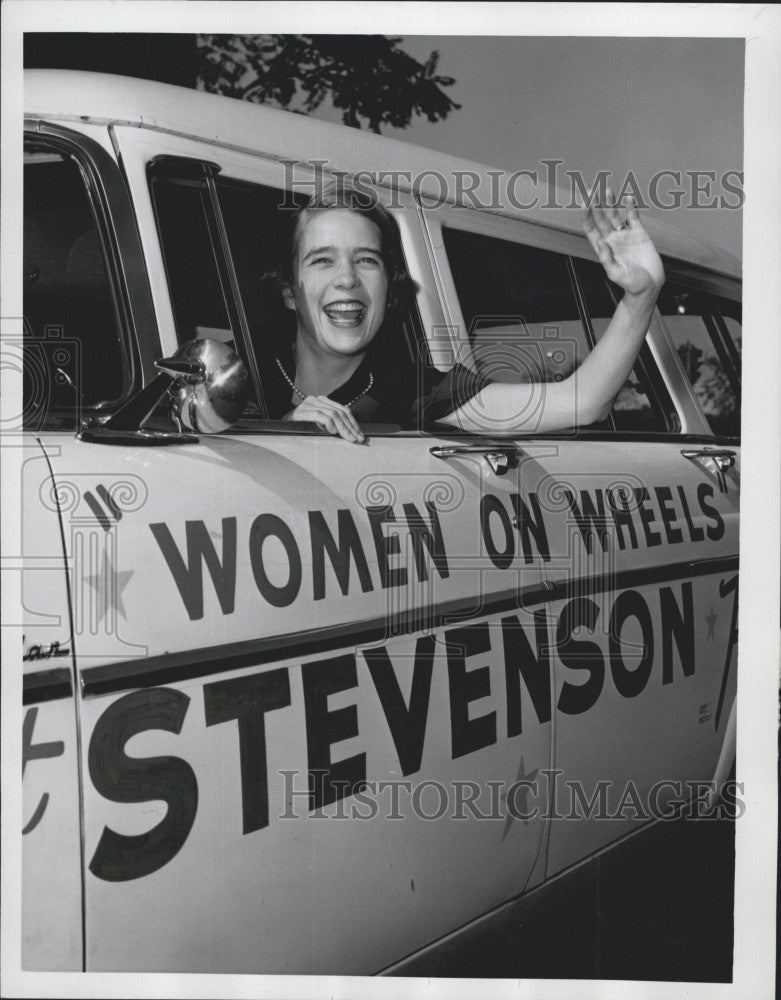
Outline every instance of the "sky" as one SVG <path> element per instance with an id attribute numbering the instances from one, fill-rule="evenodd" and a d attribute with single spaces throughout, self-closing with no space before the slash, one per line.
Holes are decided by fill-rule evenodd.
<path id="1" fill-rule="evenodd" d="M 439 123 L 416 118 L 406 130 L 383 127 L 383 134 L 505 169 L 540 169 L 541 159 L 563 159 L 561 170 L 580 170 L 590 185 L 600 170 L 608 170 L 621 181 L 631 169 L 643 186 L 659 170 L 716 172 L 715 194 L 725 194 L 733 205 L 738 199 L 719 185 L 724 172 L 743 169 L 743 123 L 744 39 L 427 36 L 406 35 L 401 45 L 411 55 L 424 62 L 434 48 L 441 53 L 437 73 L 457 79 L 445 92 L 461 107 Z M 742 212 L 732 209 L 682 208 L 649 210 L 657 217 L 742 259 Z M 325 108 L 318 114 L 338 122 L 339 114 Z"/>
<path id="2" fill-rule="evenodd" d="M 435 49 L 440 55 L 437 72 L 457 81 L 444 92 L 460 106 L 439 123 L 418 117 L 405 130 L 383 126 L 383 134 L 509 170 L 545 171 L 542 160 L 563 160 L 560 170 L 579 171 L 590 189 L 600 171 L 611 171 L 617 191 L 631 171 L 647 194 L 649 180 L 661 171 L 679 172 L 685 181 L 687 171 L 710 171 L 715 175 L 714 194 L 725 194 L 733 207 L 739 200 L 721 184 L 725 173 L 733 185 L 741 183 L 733 173 L 742 170 L 744 44 L 743 38 L 530 36 L 519 33 L 512 35 L 393 35 L 404 50 L 424 64 Z M 193 80 L 196 69 L 195 35 L 150 34 L 141 32 L 121 44 L 122 32 L 79 37 L 70 42 L 68 33 L 28 36 L 32 66 L 69 65 L 75 68 L 94 68 L 185 83 Z M 741 258 L 741 212 L 732 207 L 654 209 L 666 221 Z M 341 122 L 341 114 L 326 101 L 313 115 Z M 676 185 L 667 178 L 660 191 L 668 196 Z M 81 38 L 104 38 L 97 48 Z M 102 20 L 95 26 L 110 31 L 111 21 Z M 340 23 L 328 23 L 328 31 L 340 33 Z M 218 18 L 210 24 L 228 34 Z M 704 205 L 713 200 L 707 192 L 699 198 Z M 301 96 L 291 106 L 302 108 Z M 545 198 L 544 181 L 537 190 Z M 160 3 L 147 9 L 165 10 Z"/>

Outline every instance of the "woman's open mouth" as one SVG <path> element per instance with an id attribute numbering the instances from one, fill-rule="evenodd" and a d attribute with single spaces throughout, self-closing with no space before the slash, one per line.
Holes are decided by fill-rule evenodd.
<path id="1" fill-rule="evenodd" d="M 366 306 L 358 300 L 345 300 L 324 305 L 323 310 L 331 323 L 341 328 L 358 327 L 362 322 L 366 313 Z"/>

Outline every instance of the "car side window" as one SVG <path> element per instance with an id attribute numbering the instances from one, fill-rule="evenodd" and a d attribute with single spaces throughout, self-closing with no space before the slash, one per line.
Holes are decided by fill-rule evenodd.
<path id="1" fill-rule="evenodd" d="M 179 344 L 195 338 L 214 338 L 235 348 L 246 364 L 257 391 L 244 413 L 244 418 L 263 419 L 267 413 L 268 386 L 264 389 L 265 372 L 273 371 L 276 380 L 275 358 L 284 352 L 285 341 L 293 337 L 293 314 L 284 306 L 277 276 L 292 219 L 292 210 L 308 199 L 281 189 L 221 176 L 210 164 L 164 156 L 150 162 L 148 171 Z M 415 306 L 401 321 L 400 337 L 393 344 L 411 364 L 421 334 Z M 311 433 L 305 425 L 290 428 L 290 432 Z"/>
<path id="2" fill-rule="evenodd" d="M 148 175 L 167 278 L 178 343 L 182 344 L 195 339 L 213 339 L 225 344 L 238 353 L 248 370 L 252 388 L 244 416 L 258 416 L 262 411 L 262 393 L 245 317 L 235 293 L 233 267 L 222 232 L 222 223 L 216 198 L 211 165 L 172 157 L 160 157 L 148 164 Z M 249 229 L 251 220 L 244 220 Z"/>
<path id="3" fill-rule="evenodd" d="M 560 254 L 484 235 L 446 227 L 443 231 L 444 242 L 474 360 L 481 373 L 496 382 L 546 382 L 563 380 L 581 363 L 589 348 L 566 257 Z"/>
<path id="4" fill-rule="evenodd" d="M 76 425 L 81 410 L 109 406 L 129 392 L 131 375 L 103 240 L 84 174 L 75 158 L 36 140 L 25 145 L 24 174 L 24 270 L 23 301 L 25 334 L 24 409 L 26 426 L 33 428 Z"/>
<path id="5" fill-rule="evenodd" d="M 572 259 L 565 254 L 444 226 L 442 234 L 474 359 L 481 373 L 495 381 L 546 382 L 563 380 L 577 368 L 607 327 L 616 305 L 601 267 L 590 262 Z M 590 428 L 629 431 L 665 431 L 671 427 L 661 388 L 651 389 L 651 371 L 659 378 L 648 351 L 641 358 L 615 402 L 610 418 Z"/>
<path id="6" fill-rule="evenodd" d="M 237 283 L 237 287 L 262 383 L 264 371 L 273 366 L 286 341 L 295 335 L 294 313 L 284 307 L 278 277 L 282 254 L 293 222 L 293 208 L 306 203 L 306 197 L 271 187 L 219 177 L 216 182 L 216 190 Z M 408 313 L 400 319 L 401 328 L 383 342 L 390 355 L 387 363 L 412 362 L 416 354 L 414 346 L 421 337 L 414 305 Z"/>
<path id="7" fill-rule="evenodd" d="M 217 251 L 208 224 L 205 204 L 209 197 L 201 179 L 175 175 L 163 170 L 151 169 L 150 173 L 151 187 L 165 265 L 178 342 L 182 343 L 201 337 L 209 337 L 232 344 L 234 337 L 217 260 Z"/>
<path id="8" fill-rule="evenodd" d="M 686 374 L 714 435 L 719 436 L 738 437 L 740 433 L 740 367 L 741 345 L 741 307 L 739 302 L 695 288 L 685 282 L 672 279 L 666 282 L 659 297 L 658 306 Z"/>
<path id="9" fill-rule="evenodd" d="M 665 384 L 659 373 L 648 346 L 644 343 L 635 365 L 613 404 L 611 417 L 616 430 L 630 432 L 663 432 L 677 429 L 677 418 Z M 578 259 L 574 261 L 578 283 L 584 300 L 588 320 L 595 340 L 599 341 L 607 329 L 623 291 L 608 280 L 601 265 L 593 261 Z"/>
<path id="10" fill-rule="evenodd" d="M 283 340 L 289 335 L 292 314 L 284 307 L 275 277 L 291 218 L 292 207 L 304 200 L 276 188 L 221 178 L 217 178 L 216 191 L 242 308 L 253 353 L 256 360 L 262 398 L 266 395 L 263 388 L 264 374 L 275 362 L 274 358 L 282 352 Z"/>

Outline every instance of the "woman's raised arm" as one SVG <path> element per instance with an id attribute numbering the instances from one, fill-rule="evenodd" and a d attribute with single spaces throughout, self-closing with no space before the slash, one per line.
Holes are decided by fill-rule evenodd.
<path id="1" fill-rule="evenodd" d="M 583 228 L 610 280 L 624 289 L 624 294 L 604 335 L 576 370 L 562 382 L 538 383 L 492 383 L 442 421 L 469 431 L 493 432 L 549 432 L 593 423 L 605 418 L 630 373 L 646 335 L 658 294 L 664 281 L 662 262 L 632 203 L 628 206 L 626 222 L 622 222 L 612 192 L 608 188 L 606 204 L 584 207 L 581 212 Z"/>

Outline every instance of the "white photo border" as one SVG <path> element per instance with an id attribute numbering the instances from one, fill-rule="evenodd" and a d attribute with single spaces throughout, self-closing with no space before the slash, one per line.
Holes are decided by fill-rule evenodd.
<path id="1" fill-rule="evenodd" d="M 21 314 L 21 192 L 22 40 L 24 31 L 97 31 L 212 32 L 247 34 L 260 31 L 462 35 L 603 36 L 608 25 L 611 37 L 742 37 L 746 40 L 744 262 L 744 324 L 752 334 L 743 338 L 743 412 L 738 739 L 738 780 L 745 782 L 745 816 L 737 822 L 734 976 L 733 984 L 534 980 L 425 980 L 371 978 L 71 973 L 29 973 L 20 970 L 21 823 L 19 742 L 9 736 L 19 725 L 22 677 L 10 668 L 2 671 L 2 909 L 0 928 L 3 996 L 42 997 L 292 997 L 325 995 L 341 998 L 518 996 L 568 998 L 685 997 L 761 998 L 774 996 L 776 920 L 777 744 L 779 641 L 779 506 L 781 471 L 781 353 L 778 329 L 781 312 L 781 189 L 778 166 L 781 161 L 781 12 L 771 5 L 679 4 L 303 3 L 224 3 L 151 0 L 83 3 L 70 0 L 6 0 L 2 6 L 2 219 L 0 255 L 3 336 L 18 334 Z M 3 546 L 19 532 L 19 469 L 12 449 L 2 449 Z M 4 374 L 1 416 L 20 411 L 20 380 Z M 21 629 L 7 624 L 0 632 L 4 664 L 17 663 Z M 20 608 L 19 574 L 5 571 L 2 582 L 3 611 Z"/>

